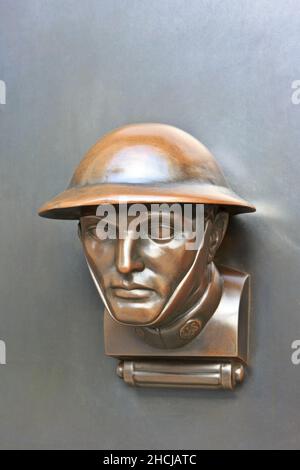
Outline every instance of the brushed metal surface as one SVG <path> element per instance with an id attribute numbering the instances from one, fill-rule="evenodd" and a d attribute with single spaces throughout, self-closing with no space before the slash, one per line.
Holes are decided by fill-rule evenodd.
<path id="1" fill-rule="evenodd" d="M 6 105 L 0 105 L 0 212 L 2 218 L 0 244 L 0 337 L 7 345 L 7 364 L 0 367 L 0 442 L 2 448 L 77 448 L 132 449 L 299 448 L 300 368 L 291 363 L 291 343 L 300 337 L 299 293 L 300 199 L 299 188 L 300 168 L 299 107 L 291 102 L 292 82 L 299 79 L 299 41 L 300 13 L 298 0 L 188 0 L 121 0 L 79 2 L 75 1 L 0 0 L 0 79 L 6 82 Z M 252 372 L 244 386 L 232 395 L 222 391 L 131 389 L 114 376 L 115 360 L 109 360 L 103 355 L 101 316 L 98 296 L 89 278 L 73 223 L 41 222 L 35 212 L 47 198 L 68 184 L 70 173 L 85 151 L 101 134 L 127 122 L 159 121 L 177 126 L 193 134 L 213 152 L 234 190 L 257 206 L 257 214 L 236 216 L 223 245 L 221 263 L 252 273 L 253 286 Z"/>

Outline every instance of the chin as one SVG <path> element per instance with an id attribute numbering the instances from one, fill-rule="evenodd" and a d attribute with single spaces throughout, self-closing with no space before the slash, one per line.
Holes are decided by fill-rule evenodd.
<path id="1" fill-rule="evenodd" d="M 153 311 L 149 305 L 145 304 L 135 304 L 129 303 L 129 305 L 118 305 L 118 308 L 113 308 L 112 304 L 111 312 L 115 320 L 123 324 L 133 326 L 145 326 L 150 324 L 154 322 L 159 316 L 161 310 L 157 311 Z"/>

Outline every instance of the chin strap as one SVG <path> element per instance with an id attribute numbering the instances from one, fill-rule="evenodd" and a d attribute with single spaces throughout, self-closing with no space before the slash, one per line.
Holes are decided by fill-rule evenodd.
<path id="1" fill-rule="evenodd" d="M 223 287 L 223 281 L 214 263 L 211 263 L 211 279 L 204 293 L 194 306 L 174 321 L 166 326 L 156 327 L 139 327 L 135 329 L 137 335 L 143 339 L 147 343 L 157 348 L 168 349 L 178 348 L 183 346 L 199 335 L 216 310 L 221 299 Z"/>

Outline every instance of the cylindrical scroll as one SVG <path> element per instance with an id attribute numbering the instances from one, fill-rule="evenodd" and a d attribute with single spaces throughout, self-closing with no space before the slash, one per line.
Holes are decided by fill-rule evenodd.
<path id="1" fill-rule="evenodd" d="M 244 376 L 244 367 L 241 363 L 235 362 L 204 362 L 162 361 L 141 361 L 137 360 L 133 361 L 125 360 L 118 365 L 117 372 L 120 377 L 127 383 L 133 386 L 144 387 L 160 387 L 217 389 L 233 390 L 237 383 L 243 382 Z"/>

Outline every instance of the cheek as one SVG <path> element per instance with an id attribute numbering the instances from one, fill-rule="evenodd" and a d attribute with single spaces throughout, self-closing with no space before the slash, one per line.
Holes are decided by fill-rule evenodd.
<path id="1" fill-rule="evenodd" d="M 157 244 L 151 241 L 145 243 L 141 251 L 146 262 L 146 266 L 154 272 L 171 287 L 176 287 L 177 283 L 183 278 L 195 259 L 196 251 L 190 250 L 186 250 L 185 245 L 182 241 L 174 240 L 167 244 Z"/>
<path id="2" fill-rule="evenodd" d="M 100 274 L 105 274 L 114 263 L 115 255 L 115 246 L 114 242 L 109 240 L 100 242 L 92 239 L 85 239 L 83 243 L 85 252 L 89 262 L 92 266 L 94 270 Z"/>

